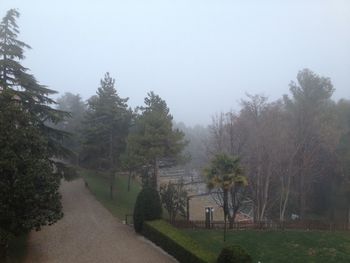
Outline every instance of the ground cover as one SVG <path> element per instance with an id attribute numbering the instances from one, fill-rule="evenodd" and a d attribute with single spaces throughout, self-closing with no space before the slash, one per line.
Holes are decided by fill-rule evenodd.
<path id="1" fill-rule="evenodd" d="M 247 230 L 243 231 L 228 231 L 226 244 L 237 244 L 245 248 L 252 257 L 254 262 L 268 263 L 281 262 L 294 262 L 292 263 L 305 262 L 326 263 L 333 262 L 350 262 L 350 232 L 303 231 L 260 231 Z M 223 230 L 186 230 L 185 232 L 189 235 L 205 248 L 216 254 L 218 254 L 224 245 L 223 238 Z"/>
<path id="2" fill-rule="evenodd" d="M 126 214 L 133 214 L 134 205 L 136 200 L 137 195 L 141 189 L 139 183 L 134 180 L 131 184 L 130 190 L 128 193 L 127 188 L 128 178 L 125 176 L 116 176 L 115 182 L 115 186 L 114 199 L 112 200 L 110 199 L 109 186 L 109 180 L 108 175 L 102 172 L 93 171 L 89 170 L 80 170 L 79 173 L 84 179 L 87 183 L 89 188 L 99 202 L 103 205 L 114 215 L 120 219 L 124 220 Z M 131 219 L 132 217 L 128 218 Z"/>

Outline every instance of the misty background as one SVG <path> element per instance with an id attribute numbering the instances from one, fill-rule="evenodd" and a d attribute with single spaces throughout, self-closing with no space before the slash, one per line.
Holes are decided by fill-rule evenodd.
<path id="1" fill-rule="evenodd" d="M 350 2 L 345 0 L 317 1 L 203 1 L 196 0 L 159 1 L 88 1 L 0 0 L 1 17 L 9 8 L 18 8 L 21 14 L 19 25 L 21 29 L 20 37 L 34 48 L 27 52 L 24 65 L 31 69 L 39 81 L 62 94 L 67 91 L 80 94 L 85 100 L 94 94 L 104 73 L 108 70 L 112 77 L 116 78 L 117 90 L 121 97 L 130 97 L 129 105 L 133 107 L 142 104 L 147 92 L 152 90 L 166 100 L 176 122 L 182 121 L 188 125 L 210 124 L 212 115 L 218 112 L 238 109 L 239 100 L 245 97 L 245 93 L 266 95 L 273 100 L 288 92 L 288 85 L 296 76 L 300 69 L 309 68 L 318 74 L 330 77 L 336 90 L 334 98 L 349 98 L 350 76 Z"/>

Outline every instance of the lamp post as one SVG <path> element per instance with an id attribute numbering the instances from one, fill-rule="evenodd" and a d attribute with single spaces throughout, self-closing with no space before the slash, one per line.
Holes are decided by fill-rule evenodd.
<path id="1" fill-rule="evenodd" d="M 213 211 L 214 211 L 213 207 L 206 207 L 205 210 L 205 224 L 206 228 L 210 229 L 211 227 L 212 229 L 213 215 Z"/>

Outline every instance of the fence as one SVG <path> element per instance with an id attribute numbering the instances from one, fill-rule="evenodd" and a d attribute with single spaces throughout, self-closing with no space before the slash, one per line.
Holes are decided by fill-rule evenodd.
<path id="1" fill-rule="evenodd" d="M 316 230 L 339 231 L 350 230 L 350 225 L 345 223 L 334 223 L 312 220 L 291 220 L 293 221 L 277 222 L 272 221 L 252 222 L 236 222 L 232 224 L 230 229 L 239 230 L 249 229 L 274 230 Z M 224 228 L 224 221 L 212 221 L 209 225 L 204 221 L 196 221 L 178 220 L 180 221 L 170 222 L 173 226 L 180 228 L 203 229 L 207 228 L 216 229 L 220 229 Z M 230 228 L 229 222 L 227 222 L 227 228 Z"/>
<path id="2" fill-rule="evenodd" d="M 124 223 L 127 225 L 133 225 L 133 214 L 126 214 L 125 217 Z"/>

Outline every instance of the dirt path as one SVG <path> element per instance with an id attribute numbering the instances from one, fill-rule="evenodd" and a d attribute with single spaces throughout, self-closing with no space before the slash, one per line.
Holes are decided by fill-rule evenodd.
<path id="1" fill-rule="evenodd" d="M 63 182 L 61 190 L 63 197 L 64 218 L 57 223 L 48 227 L 44 227 L 40 232 L 32 232 L 29 239 L 28 252 L 25 263 L 56 263 L 60 262 L 65 263 L 89 263 L 96 262 L 107 263 L 111 262 L 116 263 L 135 263 L 139 262 L 160 263 L 176 262 L 175 260 L 153 245 L 141 237 L 135 234 L 132 228 L 124 225 L 120 222 L 107 210 L 101 205 L 95 199 L 84 186 L 82 180 L 78 180 L 69 183 Z"/>

